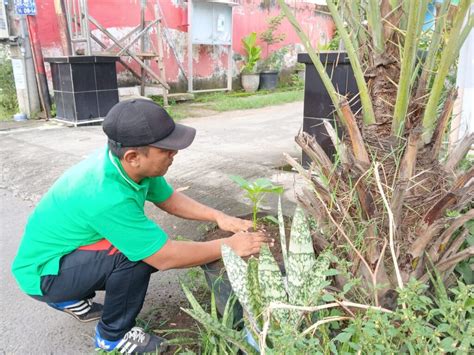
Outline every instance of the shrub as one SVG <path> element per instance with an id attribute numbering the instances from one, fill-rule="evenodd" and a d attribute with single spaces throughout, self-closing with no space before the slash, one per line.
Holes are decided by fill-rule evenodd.
<path id="1" fill-rule="evenodd" d="M 13 74 L 13 69 L 11 61 L 8 57 L 4 48 L 0 49 L 0 106 L 2 109 L 2 111 L 9 112 L 13 112 L 18 109 L 18 105 L 15 86 Z"/>

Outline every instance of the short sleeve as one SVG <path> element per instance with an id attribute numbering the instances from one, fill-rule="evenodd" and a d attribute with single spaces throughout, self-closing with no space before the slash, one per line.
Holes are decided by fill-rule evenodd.
<path id="1" fill-rule="evenodd" d="M 94 217 L 91 226 L 97 233 L 105 238 L 131 261 L 140 261 L 152 255 L 159 250 L 166 242 L 168 238 L 166 233 L 155 223 L 146 216 L 136 201 L 130 199 L 112 207 L 98 215 Z"/>
<path id="2" fill-rule="evenodd" d="M 160 203 L 165 201 L 173 194 L 173 189 L 171 185 L 166 181 L 164 177 L 158 176 L 160 177 L 155 177 L 150 179 L 149 189 L 146 198 L 146 200 L 150 201 L 154 203 Z"/>

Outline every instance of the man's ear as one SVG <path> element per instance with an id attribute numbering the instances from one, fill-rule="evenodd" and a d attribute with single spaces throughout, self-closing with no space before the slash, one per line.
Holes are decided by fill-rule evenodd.
<path id="1" fill-rule="evenodd" d="M 138 151 L 138 150 L 131 149 L 127 151 L 126 151 L 123 157 L 123 161 L 124 161 L 129 165 L 135 168 L 138 168 L 140 165 L 140 154 Z"/>

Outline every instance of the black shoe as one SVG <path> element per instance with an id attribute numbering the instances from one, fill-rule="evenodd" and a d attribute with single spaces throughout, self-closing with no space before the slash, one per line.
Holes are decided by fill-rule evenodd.
<path id="1" fill-rule="evenodd" d="M 93 302 L 92 303 L 92 299 L 85 299 L 87 300 L 74 301 L 70 301 L 58 303 L 48 303 L 48 305 L 56 309 L 64 312 L 70 315 L 81 322 L 89 322 L 100 319 L 102 315 L 103 305 Z"/>
<path id="2" fill-rule="evenodd" d="M 96 326 L 95 342 L 96 350 L 115 351 L 125 354 L 138 354 L 153 353 L 153 354 L 165 352 L 168 348 L 168 346 L 165 339 L 159 337 L 151 334 L 146 333 L 141 327 L 135 327 L 125 334 L 123 338 L 115 341 L 107 340 L 101 337 Z"/>

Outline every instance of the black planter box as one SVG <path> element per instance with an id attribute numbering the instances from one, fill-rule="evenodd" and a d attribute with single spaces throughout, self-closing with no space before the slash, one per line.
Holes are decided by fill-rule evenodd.
<path id="1" fill-rule="evenodd" d="M 55 57 L 45 58 L 45 61 L 50 63 L 56 107 L 56 119 L 73 123 L 74 125 L 102 121 L 112 106 L 113 106 L 119 101 L 116 71 L 116 62 L 119 57 L 109 56 L 73 56 L 69 57 Z"/>
<path id="2" fill-rule="evenodd" d="M 307 53 L 299 53 L 297 60 L 300 63 L 304 63 L 306 67 L 305 76 L 304 108 L 303 131 L 314 136 L 316 140 L 324 150 L 331 160 L 335 153 L 335 149 L 323 123 L 326 119 L 335 126 L 335 121 L 333 116 L 334 110 L 334 106 L 314 65 Z M 341 95 L 345 95 L 350 103 L 353 113 L 357 112 L 361 107 L 360 100 L 353 97 L 359 94 L 355 78 L 346 52 L 321 52 L 319 55 L 322 63 L 325 65 L 326 71 L 331 78 L 332 83 Z M 303 166 L 307 167 L 311 161 L 303 151 L 302 162 Z"/>

